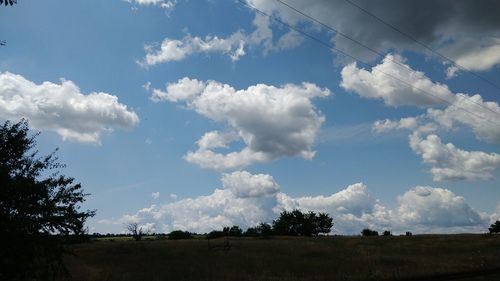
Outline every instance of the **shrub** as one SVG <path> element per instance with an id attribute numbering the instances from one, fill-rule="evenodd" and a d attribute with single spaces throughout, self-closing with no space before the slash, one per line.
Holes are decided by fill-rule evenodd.
<path id="1" fill-rule="evenodd" d="M 380 234 L 377 231 L 369 229 L 370 228 L 366 228 L 361 231 L 362 236 L 377 236 Z"/>
<path id="2" fill-rule="evenodd" d="M 492 225 L 488 228 L 490 233 L 491 234 L 496 233 L 500 233 L 500 222 L 498 219 L 495 223 L 491 224 Z"/>
<path id="3" fill-rule="evenodd" d="M 174 230 L 168 234 L 168 239 L 171 240 L 189 239 L 193 238 L 193 236 L 190 232 L 186 231 L 178 230 Z"/>

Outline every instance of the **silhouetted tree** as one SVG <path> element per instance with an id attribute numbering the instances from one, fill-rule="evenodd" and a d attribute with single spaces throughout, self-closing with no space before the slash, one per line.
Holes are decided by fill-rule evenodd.
<path id="1" fill-rule="evenodd" d="M 491 224 L 492 225 L 488 228 L 490 233 L 492 234 L 495 233 L 500 233 L 500 222 L 498 219 L 495 223 Z"/>
<path id="2" fill-rule="evenodd" d="M 266 238 L 272 235 L 273 234 L 271 225 L 266 223 L 260 223 L 260 224 L 254 227 L 250 227 L 245 231 L 243 235 L 246 236 L 255 237 L 259 237 Z"/>
<path id="3" fill-rule="evenodd" d="M 28 121 L 22 120 L 17 123 L 5 122 L 0 128 L 0 261 L 0 280 L 47 280 L 59 272 L 64 271 L 62 260 L 63 249 L 62 244 L 69 235 L 84 235 L 84 224 L 86 219 L 94 215 L 95 211 L 80 211 L 80 205 L 88 194 L 84 194 L 80 184 L 74 183 L 74 179 L 60 174 L 59 169 L 64 167 L 58 160 L 54 152 L 46 156 L 40 157 L 35 147 L 38 134 L 30 135 Z"/>
<path id="4" fill-rule="evenodd" d="M 176 230 L 171 232 L 168 235 L 168 239 L 172 240 L 189 239 L 193 238 L 193 237 L 192 233 L 188 232 L 189 231 Z"/>
<path id="5" fill-rule="evenodd" d="M 280 235 L 297 235 L 308 236 L 317 235 L 320 233 L 329 233 L 333 225 L 332 218 L 330 218 L 328 214 L 322 213 L 317 214 L 313 212 L 303 213 L 298 209 L 290 211 L 284 211 L 280 214 L 279 218 L 273 221 L 273 233 Z"/>
<path id="6" fill-rule="evenodd" d="M 17 4 L 17 0 L 0 0 L 0 5 L 5 4 L 5 6 L 11 5 L 12 6 L 13 4 Z"/>
<path id="7" fill-rule="evenodd" d="M 385 236 L 392 236 L 392 235 L 391 231 L 387 230 L 385 230 L 382 235 Z"/>
<path id="8" fill-rule="evenodd" d="M 369 229 L 370 228 L 366 228 L 361 231 L 362 236 L 377 236 L 380 234 L 377 231 Z"/>
<path id="9" fill-rule="evenodd" d="M 149 231 L 148 230 L 144 230 L 142 226 L 135 222 L 134 222 L 126 225 L 126 229 L 131 233 L 134 240 L 137 241 L 141 240 L 143 236 L 149 233 Z"/>

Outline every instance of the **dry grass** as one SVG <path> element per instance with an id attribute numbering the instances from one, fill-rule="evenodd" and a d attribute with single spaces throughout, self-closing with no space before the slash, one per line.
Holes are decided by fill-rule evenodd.
<path id="1" fill-rule="evenodd" d="M 231 247 L 229 251 L 209 249 L 206 240 L 200 239 L 170 241 L 166 240 L 134 241 L 100 241 L 72 246 L 76 256 L 67 256 L 66 261 L 73 280 L 152 280 L 253 280 L 387 280 L 395 280 L 422 277 L 429 277 L 445 273 L 451 273 L 490 269 L 499 267 L 498 258 L 500 254 L 500 235 L 435 235 L 430 236 L 396 237 L 334 237 L 292 238 L 280 237 L 267 240 L 255 239 L 234 239 L 230 241 Z M 476 280 L 492 280 L 496 278 L 492 275 L 491 279 L 473 279 Z"/>

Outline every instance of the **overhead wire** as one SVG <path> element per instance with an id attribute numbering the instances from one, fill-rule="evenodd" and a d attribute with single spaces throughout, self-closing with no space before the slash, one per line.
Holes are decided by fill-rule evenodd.
<path id="1" fill-rule="evenodd" d="M 335 32 L 335 33 L 340 35 L 345 38 L 363 47 L 375 54 L 390 61 L 395 64 L 406 69 L 408 69 L 406 65 L 392 58 L 386 56 L 382 53 L 370 47 L 356 39 L 338 30 L 315 18 L 308 14 L 303 12 L 286 2 L 282 0 L 275 0 L 278 2 L 292 10 L 297 13 L 315 22 L 323 27 Z M 499 113 L 487 107 L 480 103 L 473 100 L 469 97 L 464 99 L 479 106 L 493 113 L 500 115 Z M 448 91 L 449 89 L 445 86 L 440 83 L 435 82 L 428 78 L 431 82 L 439 87 Z"/>
<path id="2" fill-rule="evenodd" d="M 461 65 L 452 59 L 448 57 L 427 45 L 421 42 L 409 34 L 405 32 L 384 20 L 380 17 L 372 13 L 358 4 L 350 0 L 343 0 L 346 2 L 357 8 L 367 14 L 374 18 L 385 25 L 389 27 L 400 34 L 413 41 L 422 47 L 435 54 L 462 70 L 489 84 L 499 90 L 500 90 L 500 86 L 486 78 L 471 70 Z"/>
<path id="3" fill-rule="evenodd" d="M 243 0 L 238 0 L 241 4 L 271 19 L 289 28 L 310 39 L 315 41 L 320 44 L 343 55 L 372 68 L 372 71 L 376 71 L 381 73 L 398 81 L 414 89 L 416 89 L 427 95 L 431 97 L 442 101 L 452 107 L 455 107 L 464 111 L 479 118 L 491 123 L 491 124 L 497 125 L 484 117 L 448 101 L 448 100 L 442 98 L 434 95 L 427 91 L 413 85 L 391 74 L 378 69 L 372 64 L 364 61 L 348 53 L 337 48 L 333 45 L 322 40 L 310 34 L 287 23 L 281 20 L 274 16 L 267 13 L 248 3 Z"/>

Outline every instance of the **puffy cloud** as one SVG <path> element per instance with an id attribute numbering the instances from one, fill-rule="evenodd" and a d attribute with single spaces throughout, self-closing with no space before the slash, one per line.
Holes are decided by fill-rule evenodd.
<path id="1" fill-rule="evenodd" d="M 155 0 L 154 0 L 123 0 L 125 1 L 136 5 L 147 6 L 156 6 L 165 9 L 166 14 L 167 13 L 171 12 L 174 8 L 176 4 L 176 1 Z"/>
<path id="2" fill-rule="evenodd" d="M 410 137 L 410 145 L 413 150 L 422 157 L 424 162 L 432 165 L 431 172 L 434 180 L 439 181 L 462 180 L 487 180 L 493 178 L 492 173 L 497 167 L 500 167 L 500 154 L 492 153 L 487 153 L 479 151 L 467 151 L 456 148 L 452 143 L 443 144 L 438 136 L 433 134 L 429 135 L 424 139 L 417 133 L 413 133 Z"/>
<path id="3" fill-rule="evenodd" d="M 311 159 L 315 153 L 312 149 L 316 136 L 324 120 L 324 116 L 313 107 L 311 99 L 330 95 L 330 91 L 309 83 L 303 83 L 299 85 L 288 84 L 280 87 L 258 84 L 242 90 L 236 90 L 229 85 L 213 81 L 202 82 L 195 79 L 183 78 L 174 83 L 168 84 L 165 92 L 157 89 L 153 90 L 153 99 L 184 103 L 186 107 L 214 121 L 226 124 L 230 127 L 230 131 L 223 133 L 216 131 L 207 133 L 197 142 L 199 149 L 194 152 L 188 152 L 185 159 L 202 167 L 219 170 L 240 168 L 255 162 L 264 162 L 287 156 L 300 156 L 306 159 Z M 215 148 L 227 148 L 228 143 L 241 139 L 246 146 L 240 151 L 225 153 L 220 153 L 213 150 Z"/>
<path id="4" fill-rule="evenodd" d="M 361 229 L 368 227 L 380 230 L 389 229 L 398 232 L 413 231 L 419 233 L 477 231 L 484 231 L 489 219 L 487 215 L 479 213 L 470 207 L 463 198 L 446 189 L 427 187 L 415 187 L 398 198 L 398 206 L 393 210 L 387 209 L 368 192 L 367 186 L 362 183 L 353 184 L 329 196 L 309 196 L 293 198 L 279 191 L 279 186 L 270 175 L 260 174 L 253 175 L 244 171 L 223 175 L 222 180 L 223 188 L 214 190 L 211 195 L 183 199 L 142 209 L 132 215 L 126 215 L 116 220 L 100 220 L 101 225 L 121 223 L 129 221 L 153 225 L 155 229 L 166 232 L 176 229 L 200 232 L 206 232 L 226 226 L 237 225 L 244 228 L 263 222 L 270 222 L 284 210 L 300 209 L 304 211 L 326 212 L 332 216 L 334 223 L 334 232 L 344 234 L 358 234 Z"/>
<path id="5" fill-rule="evenodd" d="M 118 102 L 118 97 L 102 92 L 93 92 L 87 95 L 82 94 L 78 86 L 71 81 L 62 80 L 60 84 L 45 82 L 38 84 L 28 80 L 22 76 L 3 71 L 0 75 L 0 118 L 14 120 L 22 118 L 27 118 L 35 129 L 57 132 L 65 140 L 94 143 L 99 143 L 102 133 L 111 131 L 115 128 L 129 129 L 138 124 L 139 119 L 136 113 L 130 110 L 124 105 Z"/>
<path id="6" fill-rule="evenodd" d="M 160 192 L 153 192 L 151 195 L 154 200 L 158 199 L 160 196 Z"/>
<path id="7" fill-rule="evenodd" d="M 200 53 L 208 54 L 211 53 L 221 53 L 229 55 L 232 61 L 236 61 L 245 54 L 244 48 L 245 40 L 244 36 L 241 32 L 237 32 L 226 38 L 220 38 L 216 36 L 208 36 L 204 39 L 197 36 L 193 37 L 190 35 L 185 36 L 182 40 L 173 39 L 169 38 L 165 38 L 161 44 L 159 49 L 155 50 L 154 46 L 150 45 L 145 46 L 146 55 L 144 59 L 138 63 L 143 66 L 150 66 L 165 62 L 181 60 L 190 55 Z"/>
<path id="8" fill-rule="evenodd" d="M 474 70 L 486 70 L 500 63 L 498 48 L 500 44 L 500 21 L 496 12 L 500 8 L 498 3 L 487 1 L 479 3 L 463 0 L 457 1 L 447 0 L 437 3 L 430 1 L 356 1 L 359 6 L 408 34 L 413 38 L 452 59 L 464 67 Z M 402 35 L 344 0 L 323 0 L 317 1 L 297 0 L 286 2 L 291 6 L 323 23 L 332 27 L 380 53 L 384 53 L 391 50 L 401 51 L 406 50 L 419 51 L 429 55 L 428 50 L 423 48 L 411 39 Z M 248 3 L 265 12 L 272 15 L 293 26 L 302 23 L 308 23 L 315 27 L 319 26 L 315 23 L 295 12 L 290 8 L 276 2 L 263 0 L 247 0 Z M 370 60 L 376 58 L 377 54 L 337 33 L 332 37 L 335 47 L 364 60 Z"/>
<path id="9" fill-rule="evenodd" d="M 273 177 L 269 175 L 265 174 L 259 174 L 253 175 L 248 172 L 244 171 L 237 171 L 230 174 L 223 174 L 221 181 L 225 189 L 229 189 L 235 196 L 239 198 L 254 197 L 260 197 L 268 195 L 272 195 L 279 191 L 279 185 L 275 183 Z"/>
<path id="10" fill-rule="evenodd" d="M 434 188 L 426 186 L 418 186 L 408 191 L 398 198 L 399 206 L 397 210 L 399 220 L 405 225 L 410 225 L 418 229 L 431 229 L 434 227 L 442 228 L 462 226 L 463 228 L 483 226 L 485 222 L 484 218 L 478 212 L 474 210 L 466 203 L 464 198 L 456 195 L 449 190 L 441 188 Z"/>
<path id="11" fill-rule="evenodd" d="M 238 61 L 242 56 L 246 55 L 245 47 L 262 47 L 264 53 L 294 48 L 298 46 L 303 40 L 302 36 L 292 30 L 279 37 L 275 44 L 273 41 L 273 32 L 270 26 L 271 24 L 270 19 L 266 16 L 257 13 L 252 23 L 255 29 L 249 34 L 242 30 L 239 30 L 224 38 L 219 36 L 206 36 L 204 37 L 187 35 L 182 39 L 165 38 L 160 45 L 159 49 L 152 45 L 145 45 L 146 57 L 137 63 L 145 67 L 172 61 L 180 61 L 191 55 L 198 54 L 208 54 L 215 53 L 228 55 L 233 62 Z"/>
<path id="12" fill-rule="evenodd" d="M 401 118 L 400 120 L 396 121 L 391 120 L 387 119 L 383 120 L 379 120 L 375 121 L 372 127 L 372 128 L 375 132 L 380 133 L 400 129 L 407 129 L 411 130 L 416 128 L 418 126 L 418 122 L 417 118 L 413 117 L 408 117 L 406 118 Z"/>
<path id="13" fill-rule="evenodd" d="M 381 63 L 377 65 L 370 71 L 358 68 L 356 63 L 349 64 L 343 68 L 341 72 L 342 80 L 340 86 L 347 90 L 356 92 L 360 96 L 367 98 L 384 100 L 385 104 L 392 106 L 411 105 L 420 107 L 441 105 L 454 102 L 455 96 L 445 85 L 432 82 L 423 72 L 415 71 L 405 64 L 402 57 L 388 54 Z M 399 64 L 394 63 L 395 60 Z"/>
<path id="14" fill-rule="evenodd" d="M 496 102 L 485 102 L 480 95 L 469 96 L 465 94 L 457 94 L 454 104 L 447 107 L 443 110 L 435 109 L 429 109 L 427 116 L 432 120 L 449 129 L 453 128 L 453 125 L 457 122 L 471 127 L 474 133 L 479 139 L 493 143 L 500 143 L 500 105 Z"/>

